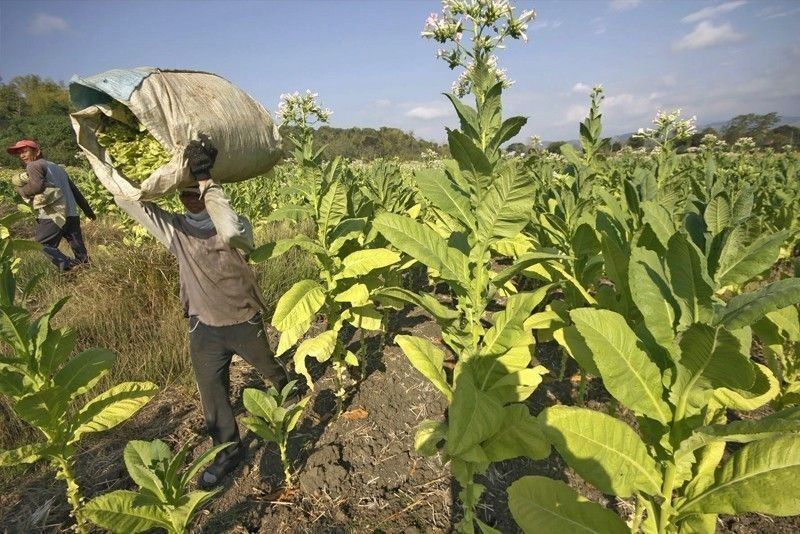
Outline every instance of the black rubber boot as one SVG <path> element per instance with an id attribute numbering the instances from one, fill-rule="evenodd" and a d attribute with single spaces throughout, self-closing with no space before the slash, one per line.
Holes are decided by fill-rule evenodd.
<path id="1" fill-rule="evenodd" d="M 242 444 L 237 444 L 219 452 L 215 458 L 214 462 L 205 469 L 201 474 L 198 480 L 198 485 L 200 489 L 207 490 L 219 486 L 227 475 L 231 473 L 236 468 L 243 458 L 244 454 Z"/>

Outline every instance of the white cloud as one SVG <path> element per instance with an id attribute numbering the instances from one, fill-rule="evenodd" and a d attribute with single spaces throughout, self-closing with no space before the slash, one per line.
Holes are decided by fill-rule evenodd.
<path id="1" fill-rule="evenodd" d="M 746 0 L 733 0 L 735 1 L 726 2 L 716 6 L 710 6 L 690 14 L 683 18 L 681 22 L 688 23 L 692 23 L 711 18 L 717 15 L 731 11 L 740 7 L 746 4 Z"/>
<path id="2" fill-rule="evenodd" d="M 65 32 L 69 31 L 70 27 L 66 20 L 59 17 L 42 13 L 37 13 L 31 22 L 28 29 L 29 33 L 36 35 L 41 35 L 50 33 Z"/>
<path id="3" fill-rule="evenodd" d="M 661 92 L 652 92 L 648 94 L 637 94 L 626 92 L 613 94 L 607 91 L 606 96 L 601 105 L 601 109 L 605 122 L 611 120 L 618 125 L 623 124 L 629 127 L 650 121 L 658 109 L 664 107 L 665 94 Z M 575 125 L 583 120 L 588 114 L 588 103 L 586 104 L 568 106 L 560 121 L 555 122 L 555 126 Z M 573 88 L 590 88 L 586 84 L 579 83 Z"/>
<path id="4" fill-rule="evenodd" d="M 617 11 L 629 10 L 635 8 L 641 4 L 641 0 L 611 0 L 611 8 Z"/>
<path id="5" fill-rule="evenodd" d="M 777 18 L 781 18 L 789 16 L 800 13 L 800 7 L 792 9 L 784 10 L 774 6 L 773 6 L 762 9 L 759 13 L 758 16 L 764 20 L 769 20 Z"/>
<path id="6" fill-rule="evenodd" d="M 683 37 L 672 45 L 672 50 L 688 50 L 704 48 L 722 44 L 741 41 L 744 37 L 744 35 L 735 31 L 730 23 L 723 23 L 716 27 L 712 21 L 703 21 L 695 26 L 693 31 Z"/>
<path id="7" fill-rule="evenodd" d="M 581 122 L 588 114 L 588 107 L 585 105 L 573 105 L 568 108 L 564 117 L 562 121 L 558 123 L 559 125 L 574 124 Z"/>
<path id="8" fill-rule="evenodd" d="M 374 101 L 374 103 L 373 103 L 376 108 L 383 109 L 391 107 L 393 104 L 392 100 L 386 99 L 381 99 Z"/>
<path id="9" fill-rule="evenodd" d="M 585 94 L 589 94 L 590 93 L 592 88 L 588 85 L 585 84 L 581 82 L 577 82 L 573 87 L 572 86 L 571 93 Z"/>
<path id="10" fill-rule="evenodd" d="M 603 17 L 598 17 L 591 20 L 590 24 L 592 28 L 595 35 L 600 35 L 606 33 L 606 28 L 605 21 Z"/>
<path id="11" fill-rule="evenodd" d="M 663 85 L 669 87 L 673 87 L 677 85 L 677 81 L 674 75 L 670 74 L 669 74 L 662 76 L 661 80 Z"/>
<path id="12" fill-rule="evenodd" d="M 426 120 L 430 120 L 445 117 L 450 115 L 450 112 L 449 108 L 429 106 L 417 106 L 405 113 L 406 116 Z"/>
<path id="13" fill-rule="evenodd" d="M 556 29 L 560 27 L 564 22 L 560 20 L 546 20 L 536 19 L 529 27 L 530 30 L 541 30 L 549 28 Z"/>
<path id="14" fill-rule="evenodd" d="M 642 96 L 629 93 L 623 93 L 615 95 L 610 95 L 605 98 L 602 108 L 607 115 L 628 116 L 654 115 L 659 106 L 658 103 L 663 96 L 661 93 L 654 92 L 647 95 Z"/>

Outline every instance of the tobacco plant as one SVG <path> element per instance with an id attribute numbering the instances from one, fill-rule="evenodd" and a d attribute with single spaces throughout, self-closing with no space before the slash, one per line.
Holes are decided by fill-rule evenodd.
<path id="1" fill-rule="evenodd" d="M 245 407 L 252 416 L 241 419 L 244 425 L 267 442 L 275 442 L 278 446 L 284 471 L 284 481 L 287 486 L 291 485 L 292 479 L 292 473 L 291 464 L 287 455 L 287 446 L 289 435 L 295 428 L 310 397 L 305 397 L 290 406 L 286 405 L 297 381 L 291 381 L 279 392 L 272 386 L 266 391 L 250 388 L 244 390 L 243 398 Z"/>
<path id="2" fill-rule="evenodd" d="M 160 440 L 150 442 L 133 440 L 128 442 L 124 451 L 124 462 L 130 476 L 139 487 L 138 491 L 118 490 L 93 498 L 84 507 L 84 515 L 95 524 L 111 532 L 123 534 L 143 532 L 158 528 L 164 529 L 168 534 L 182 534 L 187 532 L 197 514 L 208 501 L 223 488 L 218 488 L 211 491 L 189 490 L 189 486 L 203 467 L 214 459 L 215 455 L 231 444 L 225 443 L 213 447 L 199 456 L 182 473 L 191 443 L 186 443 L 177 454 L 173 455 L 168 445 Z"/>
<path id="3" fill-rule="evenodd" d="M 476 522 L 484 531 L 493 530 L 476 517 L 475 509 L 485 488 L 474 480 L 494 462 L 519 456 L 544 458 L 548 447 L 527 407 L 523 403 L 539 384 L 546 369 L 531 365 L 535 339 L 524 325 L 534 309 L 546 296 L 549 285 L 532 292 L 517 292 L 511 279 L 526 267 L 561 256 L 553 253 L 528 252 L 497 272 L 493 270 L 493 246 L 503 239 L 515 239 L 532 218 L 531 199 L 535 185 L 516 159 L 500 157 L 500 146 L 518 133 L 527 120 L 521 116 L 502 120 L 501 100 L 504 81 L 487 51 L 525 24 L 508 10 L 493 3 L 448 3 L 444 21 L 432 16 L 425 31 L 442 43 L 452 39 L 459 48 L 442 56 L 452 63 L 462 61 L 464 53 L 473 61 L 456 89 L 472 91 L 477 105 L 473 108 L 453 94 L 447 95 L 459 118 L 460 130 L 446 130 L 453 161 L 446 161 L 443 169 L 418 170 L 414 182 L 437 220 L 421 223 L 409 217 L 385 212 L 377 216 L 374 226 L 392 245 L 427 267 L 433 279 L 446 283 L 453 299 L 442 303 L 431 292 L 418 293 L 398 287 L 377 291 L 376 296 L 385 306 L 417 305 L 429 313 L 441 328 L 445 350 L 418 336 L 399 335 L 394 339 L 412 363 L 446 398 L 449 406 L 445 422 L 425 420 L 416 434 L 415 449 L 426 456 L 441 452 L 459 485 L 464 514 L 456 529 L 471 533 Z M 474 49 L 462 49 L 456 36 L 464 22 L 447 17 L 463 14 L 473 25 Z M 487 315 L 487 308 L 502 291 L 508 296 L 504 309 Z M 499 37 L 489 37 L 492 25 L 500 26 Z M 445 368 L 444 360 L 455 360 L 452 373 Z M 526 22 L 532 15 L 522 15 Z"/>
<path id="4" fill-rule="evenodd" d="M 516 243 L 512 254 L 516 257 L 536 248 L 548 248 L 565 254 L 563 262 L 534 265 L 522 271 L 524 276 L 547 282 L 563 279 L 568 282 L 563 288 L 563 298 L 554 301 L 528 325 L 537 329 L 538 340 L 550 340 L 552 333 L 565 324 L 567 310 L 587 304 L 593 305 L 597 303 L 593 295 L 602 271 L 601 243 L 596 233 L 597 197 L 607 193 L 602 187 L 607 181 L 601 164 L 604 159 L 601 152 L 607 148 L 608 140 L 602 137 L 602 115 L 599 108 L 603 98 L 602 87 L 598 86 L 592 90 L 589 115 L 580 125 L 579 132 L 582 156 L 569 144 L 562 145 L 560 149 L 568 165 L 565 173 L 557 172 L 538 155 L 526 161 L 526 166 L 532 172 L 537 185 L 534 207 L 536 217 L 525 231 L 526 242 Z"/>
<path id="5" fill-rule="evenodd" d="M 310 356 L 321 362 L 331 360 L 335 373 L 336 396 L 339 407 L 345 395 L 344 379 L 347 366 L 360 366 L 357 355 L 345 347 L 343 329 L 347 323 L 360 330 L 382 331 L 384 315 L 376 309 L 371 297 L 372 293 L 384 284 L 385 278 L 394 276 L 388 268 L 400 262 L 400 254 L 375 244 L 376 233 L 370 228 L 374 207 L 366 201 L 345 171 L 339 157 L 327 163 L 322 162 L 323 149 L 315 149 L 310 129 L 309 114 L 326 119 L 326 114 L 318 108 L 311 94 L 304 97 L 289 97 L 284 106 L 284 118 L 300 128 L 300 133 L 290 137 L 295 146 L 294 155 L 298 171 L 296 188 L 301 200 L 298 204 L 285 206 L 273 212 L 267 220 L 309 220 L 313 227 L 311 236 L 305 234 L 263 245 L 250 256 L 255 261 L 264 261 L 297 247 L 312 254 L 319 270 L 319 280 L 304 279 L 294 284 L 278 301 L 271 323 L 281 334 L 276 354 L 281 355 L 295 345 L 307 332 L 318 315 L 325 319 L 325 332 L 300 342 L 294 354 L 295 371 L 304 376 L 309 385 L 313 382 L 304 360 Z"/>
<path id="6" fill-rule="evenodd" d="M 56 470 L 56 478 L 66 483 L 66 492 L 79 532 L 86 532 L 87 524 L 83 512 L 83 499 L 75 473 L 75 454 L 80 441 L 85 435 L 110 429 L 127 420 L 157 392 L 157 386 L 149 382 L 125 382 L 112 387 L 87 401 L 82 399 L 112 367 L 116 355 L 105 349 L 90 349 L 70 358 L 76 343 L 76 332 L 69 328 L 55 328 L 51 321 L 67 300 L 63 298 L 37 318 L 16 303 L 16 284 L 15 273 L 18 260 L 12 251 L 29 247 L 9 237 L 6 224 L 11 220 L 7 217 L 1 221 L 0 252 L 0 340 L 11 350 L 0 357 L 0 392 L 11 399 L 14 412 L 23 420 L 41 433 L 42 440 L 0 452 L 0 467 L 34 463 L 39 460 L 47 460 Z"/>
<path id="7" fill-rule="evenodd" d="M 753 187 L 747 184 L 739 185 L 725 179 L 717 169 L 716 159 L 712 156 L 706 156 L 704 174 L 692 180 L 692 194 L 689 198 L 684 223 L 693 241 L 707 256 L 708 272 L 716 284 L 718 293 L 729 289 L 737 293 L 745 282 L 773 266 L 778 259 L 782 248 L 788 241 L 791 235 L 788 229 L 772 232 L 763 227 L 753 215 L 755 196 Z"/>
<path id="8" fill-rule="evenodd" d="M 703 254 L 684 233 L 677 232 L 669 240 L 665 255 L 633 245 L 629 266 L 629 282 L 633 302 L 642 315 L 634 323 L 612 310 L 585 308 L 570 311 L 572 326 L 566 327 L 559 341 L 587 368 L 602 379 L 606 390 L 637 417 L 639 433 L 627 423 L 607 414 L 583 408 L 558 406 L 545 409 L 538 418 L 550 442 L 571 467 L 603 493 L 636 500 L 636 510 L 629 527 L 633 532 L 714 532 L 717 514 L 755 512 L 779 515 L 800 514 L 797 498 L 782 489 L 800 474 L 800 419 L 795 409 L 765 418 L 728 423 L 727 410 L 754 410 L 778 395 L 778 383 L 770 369 L 750 360 L 751 326 L 769 313 L 800 302 L 800 279 L 780 280 L 753 292 L 743 293 L 725 303 L 716 297 Z M 576 525 L 604 525 L 609 532 L 627 531 L 628 527 L 597 504 L 584 501 L 571 489 L 530 477 L 514 484 L 509 491 L 512 512 L 525 530 L 533 529 L 532 517 L 524 510 L 526 504 L 542 510 L 554 532 L 573 531 Z M 748 444 L 723 461 L 726 442 Z M 565 495 L 564 499 L 552 499 L 555 492 Z"/>

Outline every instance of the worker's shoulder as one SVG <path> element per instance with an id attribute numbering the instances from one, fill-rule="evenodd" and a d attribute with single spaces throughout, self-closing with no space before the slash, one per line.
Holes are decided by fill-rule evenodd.
<path id="1" fill-rule="evenodd" d="M 26 164 L 26 171 L 30 176 L 31 171 L 35 172 L 38 174 L 42 174 L 46 173 L 48 166 L 48 161 L 40 158 Z"/>

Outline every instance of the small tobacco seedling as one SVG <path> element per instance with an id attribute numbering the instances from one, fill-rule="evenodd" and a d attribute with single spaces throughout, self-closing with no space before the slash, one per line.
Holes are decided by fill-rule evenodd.
<path id="1" fill-rule="evenodd" d="M 243 397 L 245 407 L 252 416 L 243 418 L 242 423 L 249 429 L 268 442 L 275 442 L 278 446 L 284 471 L 285 481 L 287 485 L 291 484 L 292 475 L 290 462 L 287 456 L 287 443 L 290 432 L 296 427 L 305 406 L 310 398 L 310 396 L 303 398 L 291 406 L 286 406 L 297 381 L 291 381 L 279 392 L 272 386 L 267 391 L 251 388 L 245 389 Z"/>

